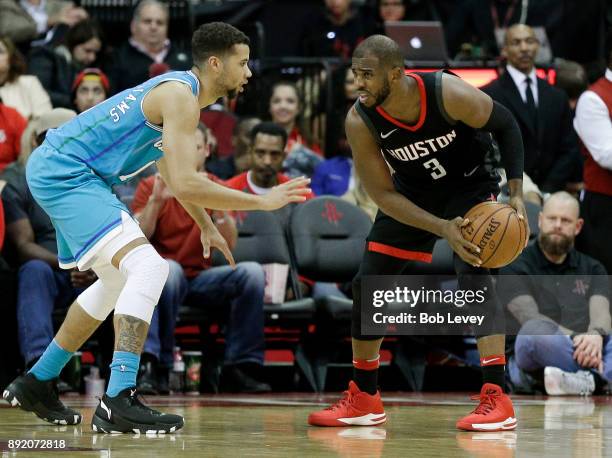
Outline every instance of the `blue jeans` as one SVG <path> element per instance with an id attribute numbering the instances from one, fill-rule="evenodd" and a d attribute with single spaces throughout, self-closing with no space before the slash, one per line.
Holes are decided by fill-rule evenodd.
<path id="1" fill-rule="evenodd" d="M 41 355 L 54 337 L 52 314 L 54 308 L 68 307 L 80 291 L 73 287 L 70 280 L 70 272 L 65 270 L 55 270 L 46 262 L 39 260 L 29 260 L 20 267 L 18 274 L 17 314 L 18 336 L 21 354 L 27 364 Z"/>
<path id="2" fill-rule="evenodd" d="M 527 371 L 531 371 L 548 366 L 552 366 L 568 372 L 575 372 L 583 369 L 573 358 L 574 347 L 571 338 L 560 331 L 555 323 L 541 320 L 530 320 L 523 325 L 515 341 L 515 357 L 518 368 Z M 604 363 L 604 372 L 602 376 L 608 381 L 612 380 L 612 340 L 607 336 L 603 343 L 602 356 Z M 510 370 L 510 376 L 514 384 L 518 382 L 516 375 Z"/>
<path id="3" fill-rule="evenodd" d="M 316 299 L 331 296 L 335 297 L 346 298 L 346 296 L 338 287 L 336 283 L 330 282 L 315 282 L 312 288 L 311 298 Z"/>
<path id="4" fill-rule="evenodd" d="M 228 266 L 210 268 L 201 272 L 191 280 L 186 279 L 181 265 L 172 260 L 168 260 L 170 268 L 169 275 L 158 304 L 154 312 L 143 351 L 155 355 L 162 366 L 170 368 L 173 362 L 174 330 L 179 307 L 186 299 L 202 307 L 230 303 L 225 336 L 226 343 L 224 363 L 227 365 L 251 362 L 263 365 L 264 351 L 264 318 L 263 303 L 265 280 L 263 269 L 260 264 L 253 262 L 239 262 L 235 270 Z"/>

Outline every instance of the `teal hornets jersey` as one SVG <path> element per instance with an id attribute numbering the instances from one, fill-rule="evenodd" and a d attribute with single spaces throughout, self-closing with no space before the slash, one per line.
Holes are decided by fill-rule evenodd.
<path id="1" fill-rule="evenodd" d="M 178 81 L 188 84 L 193 94 L 197 97 L 200 90 L 198 78 L 190 71 L 180 71 L 167 73 L 153 78 L 138 86 L 121 92 L 82 113 L 72 120 L 58 128 L 48 131 L 44 144 L 59 153 L 84 164 L 110 186 L 127 180 L 140 172 L 160 158 L 163 154 L 161 139 L 162 127 L 149 122 L 143 113 L 142 102 L 149 91 L 161 83 L 169 81 Z"/>

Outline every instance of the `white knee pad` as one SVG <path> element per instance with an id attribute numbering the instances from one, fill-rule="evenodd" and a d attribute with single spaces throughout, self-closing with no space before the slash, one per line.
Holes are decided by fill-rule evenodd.
<path id="1" fill-rule="evenodd" d="M 145 244 L 137 247 L 124 256 L 119 265 L 119 270 L 127 280 L 119 296 L 115 309 L 115 313 L 133 316 L 150 324 L 154 309 L 157 304 L 169 273 L 168 263 L 158 254 L 150 244 Z"/>
<path id="2" fill-rule="evenodd" d="M 98 277 L 98 280 L 80 294 L 76 300 L 83 310 L 96 320 L 104 321 L 109 314 L 115 307 L 119 296 L 126 282 L 125 277 L 115 268 L 111 265 L 97 266 L 92 268 Z"/>

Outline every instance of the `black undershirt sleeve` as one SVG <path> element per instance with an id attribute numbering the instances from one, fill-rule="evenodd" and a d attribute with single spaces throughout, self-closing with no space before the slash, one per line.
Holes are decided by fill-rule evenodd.
<path id="1" fill-rule="evenodd" d="M 521 132 L 516 121 L 510 111 L 502 105 L 493 100 L 493 109 L 489 119 L 482 129 L 493 133 L 499 147 L 502 164 L 506 172 L 507 179 L 522 179 L 524 167 L 524 150 Z"/>

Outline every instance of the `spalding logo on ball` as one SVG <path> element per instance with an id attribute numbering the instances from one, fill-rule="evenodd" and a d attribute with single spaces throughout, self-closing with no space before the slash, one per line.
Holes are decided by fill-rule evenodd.
<path id="1" fill-rule="evenodd" d="M 527 233 L 525 222 L 520 219 L 515 209 L 507 204 L 495 202 L 483 202 L 469 210 L 464 217 L 469 220 L 469 224 L 462 228 L 462 236 L 467 240 L 475 244 L 481 249 L 480 258 L 482 262 L 481 267 L 490 268 L 498 268 L 507 265 L 519 256 L 525 245 Z"/>

